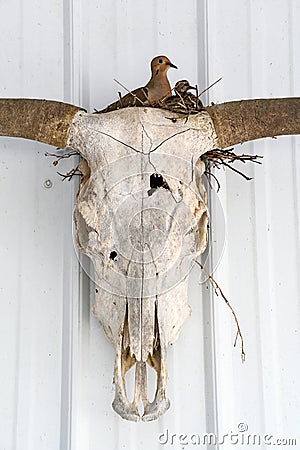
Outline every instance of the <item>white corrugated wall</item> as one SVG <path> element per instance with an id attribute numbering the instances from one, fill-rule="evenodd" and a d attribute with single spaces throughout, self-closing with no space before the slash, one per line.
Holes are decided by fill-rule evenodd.
<path id="1" fill-rule="evenodd" d="M 245 340 L 247 359 L 241 364 L 239 341 L 233 349 L 236 329 L 230 312 L 220 298 L 213 298 L 206 284 L 198 284 L 200 273 L 196 267 L 191 275 L 190 298 L 193 314 L 184 327 L 179 339 L 169 350 L 169 393 L 172 408 L 155 423 L 129 423 L 119 418 L 110 407 L 113 396 L 112 377 L 114 360 L 113 347 L 106 341 L 101 328 L 90 312 L 93 290 L 77 262 L 72 235 L 72 213 L 77 187 L 77 180 L 62 183 L 45 152 L 56 150 L 38 143 L 10 138 L 0 138 L 0 265 L 0 450 L 62 450 L 206 448 L 204 444 L 194 445 L 195 439 L 210 431 L 221 438 L 226 432 L 225 442 L 207 448 L 266 448 L 280 444 L 287 448 L 297 448 L 290 439 L 295 439 L 300 446 L 300 283 L 299 278 L 300 256 L 299 192 L 300 186 L 300 138 L 283 137 L 245 144 L 235 151 L 264 155 L 263 166 L 249 164 L 242 169 L 254 179 L 249 182 L 230 171 L 218 171 L 221 188 L 219 194 L 212 193 L 212 239 L 210 264 L 215 276 L 238 314 Z M 222 75 L 223 80 L 210 90 L 204 101 L 220 102 L 243 98 L 299 96 L 300 64 L 299 51 L 300 33 L 299 29 L 300 5 L 297 0 L 185 0 L 140 1 L 128 0 L 54 0 L 1 0 L 0 5 L 0 96 L 56 99 L 77 104 L 91 111 L 116 99 L 119 88 L 113 81 L 114 77 L 130 88 L 143 84 L 149 77 L 149 62 L 155 54 L 167 54 L 180 70 L 170 72 L 170 81 L 186 78 L 203 89 Z M 259 446 L 252 442 L 253 434 L 270 436 Z M 60 167 L 64 172 L 72 167 L 72 160 Z"/>

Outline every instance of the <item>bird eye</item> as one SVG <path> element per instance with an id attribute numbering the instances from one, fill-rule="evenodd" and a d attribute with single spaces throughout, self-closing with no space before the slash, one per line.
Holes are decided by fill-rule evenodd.
<path id="1" fill-rule="evenodd" d="M 158 63 L 161 64 L 165 63 L 164 62 L 163 59 L 159 59 Z"/>

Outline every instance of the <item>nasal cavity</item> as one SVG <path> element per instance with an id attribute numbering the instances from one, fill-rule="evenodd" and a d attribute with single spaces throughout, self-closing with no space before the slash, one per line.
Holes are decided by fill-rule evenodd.
<path id="1" fill-rule="evenodd" d="M 110 256 L 109 256 L 111 260 L 116 261 L 117 261 L 118 257 L 118 255 L 116 251 L 112 251 L 110 254 Z"/>
<path id="2" fill-rule="evenodd" d="M 163 177 L 163 176 L 157 173 L 154 173 L 150 175 L 150 188 L 148 191 L 148 195 L 150 196 L 159 188 L 163 188 L 167 190 L 170 190 L 170 188 L 168 184 L 164 178 Z"/>

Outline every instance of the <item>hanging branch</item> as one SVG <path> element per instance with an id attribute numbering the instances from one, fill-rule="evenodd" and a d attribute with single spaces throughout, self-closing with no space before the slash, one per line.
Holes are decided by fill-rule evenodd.
<path id="1" fill-rule="evenodd" d="M 224 166 L 239 174 L 249 182 L 252 178 L 247 176 L 242 172 L 232 166 L 233 162 L 239 161 L 245 163 L 249 161 L 258 164 L 262 164 L 258 159 L 263 157 L 259 155 L 250 155 L 246 154 L 238 155 L 233 152 L 233 148 L 224 150 L 216 148 L 212 150 L 205 153 L 201 156 L 201 160 L 206 164 L 206 171 L 208 175 L 212 175 L 211 170 L 213 168 L 220 169 L 221 166 Z"/>
<path id="2" fill-rule="evenodd" d="M 225 160 L 230 164 L 238 160 L 244 163 L 248 161 L 255 162 L 253 163 L 261 164 L 261 162 L 257 160 L 264 157 L 259 155 L 252 155 L 246 154 L 238 155 L 233 152 L 233 148 L 227 149 L 225 150 L 217 148 L 203 154 L 201 157 L 202 160 L 211 164 L 215 167 L 219 168 L 219 165 L 223 164 Z"/>
<path id="3" fill-rule="evenodd" d="M 216 281 L 209 273 L 207 270 L 199 261 L 195 260 L 195 261 L 208 277 L 209 280 L 213 288 L 215 293 L 217 296 L 221 295 L 227 306 L 228 306 L 232 313 L 237 327 L 237 331 L 236 336 L 234 343 L 234 347 L 236 346 L 237 338 L 239 335 L 241 342 L 241 356 L 242 362 L 245 362 L 245 359 L 246 355 L 244 349 L 244 341 L 243 337 L 237 316 L 233 308 L 220 287 Z"/>
<path id="4" fill-rule="evenodd" d="M 210 189 L 213 189 L 213 184 L 212 186 L 211 178 L 212 178 L 216 181 L 217 187 L 216 192 L 219 192 L 221 186 L 219 181 L 215 174 L 213 172 L 212 173 L 210 168 L 207 164 L 207 167 L 205 171 L 204 170 L 204 175 L 206 176 Z"/>

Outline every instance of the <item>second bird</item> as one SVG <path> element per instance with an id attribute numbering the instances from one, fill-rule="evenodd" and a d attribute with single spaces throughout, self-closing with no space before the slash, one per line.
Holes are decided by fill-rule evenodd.
<path id="1" fill-rule="evenodd" d="M 156 56 L 151 62 L 151 77 L 148 83 L 143 87 L 138 88 L 134 90 L 122 97 L 117 101 L 111 104 L 101 111 L 96 111 L 96 113 L 103 113 L 116 110 L 122 108 L 134 106 L 147 106 L 154 104 L 160 100 L 168 98 L 171 94 L 171 89 L 167 74 L 170 67 L 177 68 L 166 56 Z"/>

